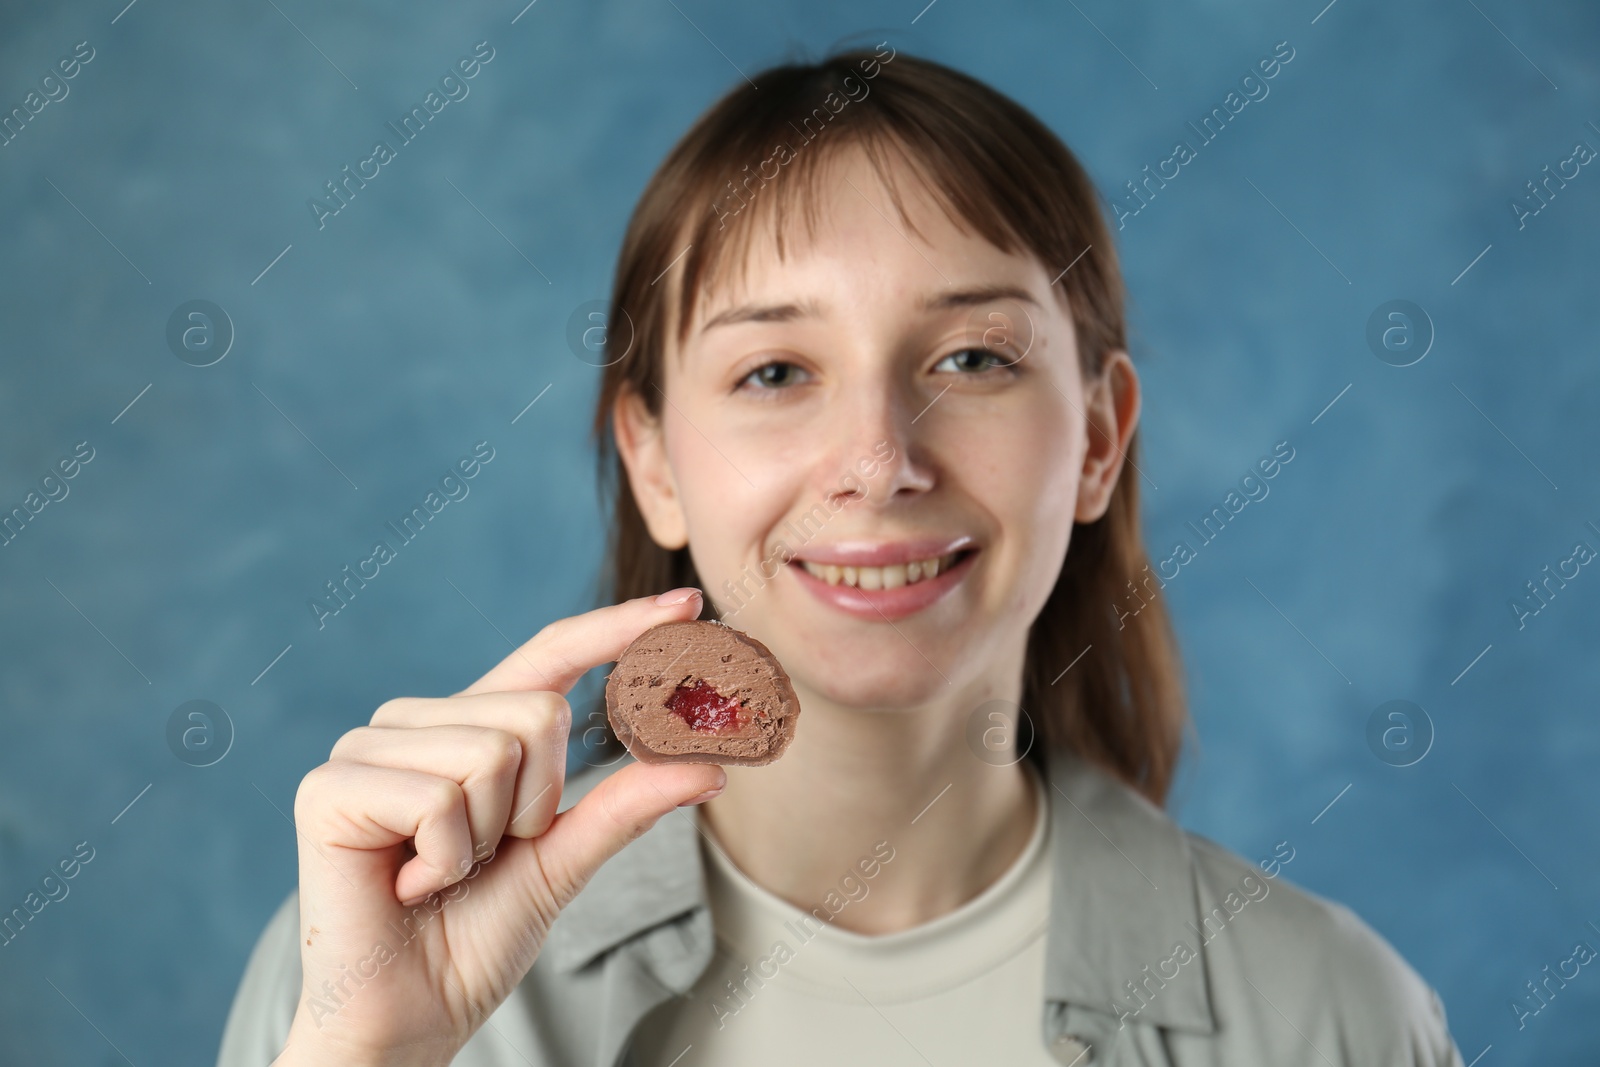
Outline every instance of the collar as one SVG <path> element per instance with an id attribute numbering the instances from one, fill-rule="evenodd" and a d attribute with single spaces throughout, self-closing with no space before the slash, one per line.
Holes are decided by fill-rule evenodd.
<path id="1" fill-rule="evenodd" d="M 1200 923 L 1192 854 L 1185 832 L 1161 809 L 1104 770 L 1073 753 L 1058 750 L 1047 757 L 1053 878 L 1044 981 L 1044 997 L 1110 1014 L 1135 1013 L 1138 1021 L 1199 1033 L 1215 1032 L 1203 942 L 1194 935 Z M 605 863 L 553 923 L 540 956 L 558 971 L 570 972 L 657 926 L 710 906 L 692 812 L 676 808 Z M 566 784 L 562 808 L 568 808 L 623 762 L 611 766 L 583 771 Z M 1198 957 L 1180 965 L 1173 963 L 1174 948 L 1181 942 Z"/>
<path id="2" fill-rule="evenodd" d="M 1186 833 L 1160 808 L 1103 769 L 1070 752 L 1058 751 L 1049 756 L 1054 877 L 1044 990 L 1046 998 L 1080 1005 L 1116 1016 L 1126 1012 L 1159 1026 L 1206 1034 L 1215 1032 L 1203 940 L 1192 853 Z M 1173 951 L 1181 942 L 1195 956 L 1184 963 Z"/>

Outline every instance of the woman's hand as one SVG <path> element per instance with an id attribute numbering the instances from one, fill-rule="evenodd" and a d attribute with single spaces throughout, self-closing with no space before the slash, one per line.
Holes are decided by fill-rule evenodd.
<path id="1" fill-rule="evenodd" d="M 350 731 L 302 782 L 294 804 L 299 846 L 302 996 L 280 1064 L 447 1064 L 533 965 L 554 919 L 605 861 L 676 807 L 708 798 L 726 784 L 725 772 L 713 764 L 630 765 L 612 773 L 577 804 L 559 815 L 571 714 L 565 695 L 589 668 L 615 660 L 634 638 L 656 624 L 698 617 L 703 601 L 697 590 L 678 590 L 559 620 L 544 629 L 466 690 L 448 698 L 400 698 L 380 706 L 368 726 Z"/>

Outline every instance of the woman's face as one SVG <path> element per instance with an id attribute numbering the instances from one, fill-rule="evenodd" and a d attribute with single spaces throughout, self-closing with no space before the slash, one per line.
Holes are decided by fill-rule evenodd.
<path id="1" fill-rule="evenodd" d="M 768 239 L 754 240 L 746 272 L 701 296 L 686 344 L 668 344 L 659 422 L 630 399 L 618 406 L 618 438 L 638 502 L 656 542 L 674 548 L 687 544 L 707 594 L 731 623 L 769 644 L 799 688 L 848 706 L 885 708 L 1010 690 L 1020 669 L 1028 630 L 1056 581 L 1075 520 L 1092 521 L 1105 510 L 1138 409 L 1138 385 L 1125 355 L 1116 352 L 1106 376 L 1083 381 L 1069 312 L 1050 284 L 1066 264 L 1046 265 L 959 231 L 903 169 L 895 175 L 916 233 L 904 226 L 865 156 L 852 151 L 828 169 L 822 223 L 812 243 L 794 226 L 781 260 Z"/>

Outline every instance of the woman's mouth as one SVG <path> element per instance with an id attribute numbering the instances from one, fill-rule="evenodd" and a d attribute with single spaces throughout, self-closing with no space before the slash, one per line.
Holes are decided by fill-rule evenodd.
<path id="1" fill-rule="evenodd" d="M 894 589 L 935 577 L 942 571 L 949 570 L 961 552 L 951 552 L 937 557 L 880 567 L 821 564 L 806 560 L 800 561 L 807 572 L 834 587 L 841 584 L 864 590 Z"/>
<path id="2" fill-rule="evenodd" d="M 901 619 L 929 607 L 955 589 L 971 569 L 979 550 L 964 539 L 954 547 L 940 553 L 941 544 L 909 549 L 897 546 L 876 546 L 866 550 L 823 550 L 807 553 L 821 559 L 794 559 L 790 564 L 799 583 L 825 604 L 859 618 L 878 621 Z M 870 564 L 864 561 L 876 557 L 880 562 Z M 904 559 L 914 550 L 918 558 Z M 898 556 L 902 561 L 888 562 Z"/>

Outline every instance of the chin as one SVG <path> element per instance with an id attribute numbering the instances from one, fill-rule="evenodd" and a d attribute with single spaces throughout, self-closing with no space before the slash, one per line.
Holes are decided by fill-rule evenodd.
<path id="1" fill-rule="evenodd" d="M 950 691 L 951 685 L 925 660 L 891 630 L 887 635 L 899 648 L 877 649 L 858 645 L 830 656 L 826 643 L 810 645 L 808 651 L 781 650 L 782 640 L 769 646 L 784 664 L 796 686 L 842 706 L 871 710 L 886 710 L 923 705 Z M 949 676 L 949 669 L 940 667 Z"/>

